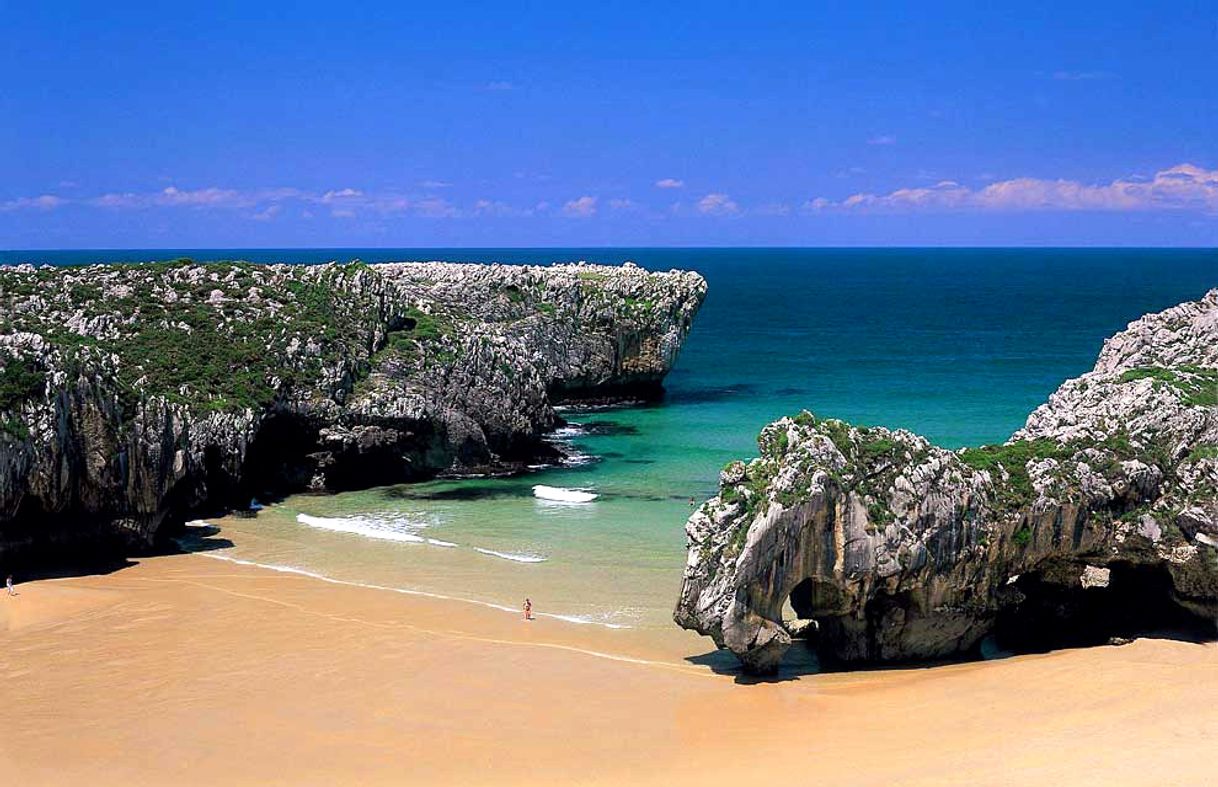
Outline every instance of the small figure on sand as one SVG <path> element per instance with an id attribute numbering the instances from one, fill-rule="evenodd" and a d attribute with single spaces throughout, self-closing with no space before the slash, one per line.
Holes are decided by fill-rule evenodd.
<path id="1" fill-rule="evenodd" d="M 533 619 L 531 598 L 526 598 L 523 605 L 523 619 L 527 621 L 532 621 Z"/>
<path id="2" fill-rule="evenodd" d="M 6 587 L 8 595 L 13 596 L 17 595 L 17 594 L 14 588 L 13 577 L 10 573 L 6 578 Z"/>
<path id="3" fill-rule="evenodd" d="M 692 508 L 696 507 L 696 502 L 694 497 L 690 497 L 689 500 L 689 506 Z"/>

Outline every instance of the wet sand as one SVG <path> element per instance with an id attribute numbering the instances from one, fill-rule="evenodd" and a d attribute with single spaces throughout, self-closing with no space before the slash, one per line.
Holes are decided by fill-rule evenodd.
<path id="1" fill-rule="evenodd" d="M 466 604 L 342 585 L 189 555 L 150 558 L 111 574 L 23 583 L 16 598 L 0 596 L 0 774 L 22 784 L 381 784 L 737 784 L 769 781 L 926 784 L 1123 783 L 1199 784 L 1213 779 L 1212 754 L 1218 744 L 1218 647 L 1159 640 L 945 667 L 791 676 L 785 680 L 748 685 L 705 664 L 709 641 L 683 632 L 614 631 L 547 620 L 526 623 L 507 613 Z"/>

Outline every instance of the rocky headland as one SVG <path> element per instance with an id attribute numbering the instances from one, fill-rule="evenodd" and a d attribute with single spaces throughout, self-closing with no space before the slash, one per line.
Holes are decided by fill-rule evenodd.
<path id="1" fill-rule="evenodd" d="M 542 436 L 561 422 L 554 405 L 568 399 L 649 399 L 658 395 L 706 293 L 705 280 L 691 272 L 650 273 L 636 266 L 557 265 L 549 267 L 431 263 L 284 265 L 174 262 L 154 264 L 0 268 L 0 558 L 24 550 L 143 546 L 153 541 L 161 527 L 197 512 L 247 506 L 252 498 L 304 490 L 339 490 L 418 479 L 443 473 L 508 472 L 558 456 Z"/>
<path id="2" fill-rule="evenodd" d="M 688 560 L 674 620 L 733 652 L 750 672 L 773 672 L 794 638 L 808 638 L 823 659 L 848 663 L 935 659 L 970 654 L 989 634 L 1020 648 L 1099 642 L 1149 629 L 1180 626 L 1212 635 L 1218 615 L 1218 289 L 1202 298 L 1138 320 L 1106 341 L 1093 371 L 1064 383 L 1005 444 L 949 451 L 907 431 L 859 427 L 806 412 L 768 425 L 759 436 L 760 457 L 723 468 L 719 492 L 687 521 Z"/>

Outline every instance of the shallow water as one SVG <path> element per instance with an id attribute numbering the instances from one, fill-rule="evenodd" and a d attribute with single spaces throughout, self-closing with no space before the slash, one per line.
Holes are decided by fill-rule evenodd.
<path id="1" fill-rule="evenodd" d="M 585 259 L 612 263 L 630 259 L 652 269 L 693 268 L 708 278 L 710 294 L 668 383 L 668 397 L 656 407 L 565 414 L 584 429 L 568 429 L 559 436 L 594 461 L 510 479 L 478 479 L 389 487 L 325 497 L 299 495 L 262 511 L 256 519 L 229 518 L 218 522 L 237 546 L 218 555 L 315 572 L 343 580 L 427 591 L 516 609 L 530 595 L 538 611 L 601 624 L 668 627 L 685 557 L 683 527 L 691 496 L 699 501 L 714 494 L 718 470 L 729 460 L 754 455 L 756 432 L 772 419 L 807 408 L 819 415 L 913 429 L 948 447 L 1002 441 L 1065 379 L 1090 369 L 1104 339 L 1143 314 L 1200 296 L 1218 283 L 1218 252 L 1210 250 L 1055 250 L 519 249 L 515 250 L 250 250 L 4 253 L 4 261 L 36 259 L 60 263 L 188 256 L 276 261 L 428 259 L 527 262 Z M 593 504 L 565 505 L 534 500 L 530 488 L 535 484 L 593 489 L 601 495 Z"/>

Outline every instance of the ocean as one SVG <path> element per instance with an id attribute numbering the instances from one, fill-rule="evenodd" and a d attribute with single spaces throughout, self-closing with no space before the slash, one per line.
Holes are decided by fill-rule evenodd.
<path id="1" fill-rule="evenodd" d="M 718 471 L 729 460 L 754 456 L 758 430 L 775 418 L 805 410 L 862 424 L 908 428 L 950 448 L 1004 441 L 1063 380 L 1091 369 L 1104 339 L 1143 314 L 1203 295 L 1218 284 L 1218 250 L 1031 249 L 600 249 L 472 249 L 204 250 L 0 252 L 0 262 L 34 261 L 60 264 L 178 257 L 295 262 L 359 259 L 368 262 L 415 259 L 517 263 L 580 260 L 614 263 L 630 260 L 650 269 L 689 268 L 705 275 L 710 292 L 658 405 L 565 414 L 571 425 L 555 436 L 579 456 L 576 464 L 509 479 L 475 479 L 392 486 L 330 496 L 295 496 L 269 506 L 253 519 L 226 518 L 213 521 L 234 544 L 204 554 L 315 574 L 332 580 L 452 597 L 515 611 L 527 595 L 539 614 L 587 624 L 631 628 L 668 628 L 685 559 L 683 526 L 691 505 L 715 494 Z M 546 503 L 533 498 L 531 486 L 538 484 L 594 490 L 601 496 L 591 504 Z"/>

